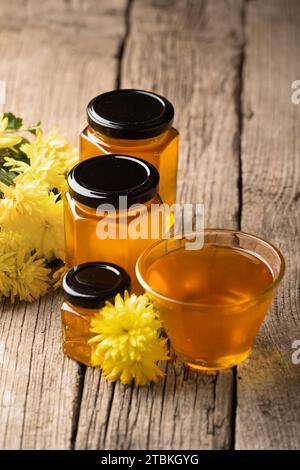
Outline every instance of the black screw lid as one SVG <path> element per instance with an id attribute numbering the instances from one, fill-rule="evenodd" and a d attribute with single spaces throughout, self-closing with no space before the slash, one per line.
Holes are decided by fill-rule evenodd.
<path id="1" fill-rule="evenodd" d="M 165 98 L 155 93 L 136 89 L 122 89 L 104 93 L 97 96 L 91 100 L 87 107 L 87 117 L 89 125 L 96 131 L 113 138 L 134 139 L 141 139 L 153 137 L 159 135 L 171 127 L 174 116 L 174 109 L 172 104 Z"/>
<path id="2" fill-rule="evenodd" d="M 102 307 L 106 300 L 111 300 L 116 295 L 130 289 L 130 277 L 124 269 L 112 263 L 96 262 L 91 262 L 78 265 L 67 272 L 63 279 L 62 285 L 65 300 L 76 306 L 94 309 Z"/>
<path id="3" fill-rule="evenodd" d="M 158 192 L 159 180 L 159 174 L 156 168 L 150 163 L 138 158 L 126 155 L 104 155 L 85 160 L 76 165 L 70 172 L 68 176 L 68 181 L 69 191 L 72 197 L 79 202 L 90 207 L 96 208 L 101 204 L 106 203 L 111 204 L 118 209 L 119 201 L 119 196 L 127 196 L 127 201 L 128 205 L 149 201 Z"/>

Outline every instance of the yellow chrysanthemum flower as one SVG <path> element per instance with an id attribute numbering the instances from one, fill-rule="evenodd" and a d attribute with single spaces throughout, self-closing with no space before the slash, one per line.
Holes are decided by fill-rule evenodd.
<path id="1" fill-rule="evenodd" d="M 14 179 L 15 185 L 11 186 L 0 184 L 0 188 L 4 195 L 0 202 L 0 224 L 3 229 L 20 233 L 27 242 L 28 249 L 35 249 L 40 255 L 45 256 L 49 261 L 54 257 L 64 259 L 63 213 L 63 204 L 61 200 L 57 201 L 57 196 L 52 193 L 49 193 L 47 187 L 39 181 L 26 181 L 21 174 Z"/>
<path id="2" fill-rule="evenodd" d="M 78 158 L 76 151 L 74 149 L 58 131 L 52 131 L 47 134 L 43 134 L 39 128 L 36 134 L 36 139 L 30 143 L 26 143 L 21 146 L 21 150 L 26 154 L 30 161 L 29 163 L 9 157 L 5 158 L 6 162 L 5 165 L 15 172 L 23 175 L 27 181 L 38 180 L 46 183 L 49 190 L 56 188 L 59 192 L 63 192 L 66 187 L 66 181 L 65 176 L 69 169 L 77 162 Z"/>
<path id="3" fill-rule="evenodd" d="M 11 290 L 11 300 L 14 301 L 16 296 L 18 296 L 20 300 L 30 302 L 35 300 L 46 293 L 49 287 L 49 279 L 50 269 L 45 268 L 45 258 L 38 258 L 38 254 L 31 254 L 25 249 L 18 251 L 16 258 L 16 269 L 14 279 Z"/>
<path id="4" fill-rule="evenodd" d="M 55 258 L 65 260 L 64 233 L 63 208 L 63 200 L 56 201 L 57 197 L 52 193 L 50 193 L 45 201 L 43 205 L 45 211 L 43 215 L 40 219 L 35 231 L 33 234 L 32 239 L 36 251 L 46 258 L 49 261 Z"/>
<path id="5" fill-rule="evenodd" d="M 14 181 L 16 185 L 7 186 L 4 184 L 0 183 L 0 188 L 4 196 L 0 201 L 0 225 L 6 224 L 10 229 L 21 228 L 34 218 L 38 218 L 43 211 L 43 206 L 42 202 L 48 194 L 48 191 L 46 187 L 38 181 L 27 182 L 22 179 L 22 177 L 16 177 Z M 17 223 L 19 227 L 15 227 Z"/>
<path id="6" fill-rule="evenodd" d="M 14 270 L 15 251 L 11 250 L 6 243 L 7 242 L 7 238 L 3 236 L 3 232 L 0 232 L 0 298 L 2 294 L 7 298 L 9 296 L 11 287 L 11 281 L 9 276 L 13 274 Z"/>
<path id="7" fill-rule="evenodd" d="M 151 381 L 156 382 L 165 375 L 157 365 L 157 361 L 169 359 L 166 340 L 159 337 L 159 331 L 162 326 L 154 306 L 145 295 L 138 296 L 125 292 L 124 299 L 118 294 L 115 299 L 114 305 L 109 302 L 91 319 L 91 332 L 98 334 L 88 341 L 92 348 L 92 364 L 101 366 L 103 375 L 109 380 L 114 381 L 120 379 L 122 384 L 127 384 L 134 380 L 136 385 L 141 386 L 149 384 Z"/>
<path id="8" fill-rule="evenodd" d="M 21 235 L 10 232 L 0 231 L 0 291 L 3 296 L 10 297 L 13 302 L 17 296 L 22 300 L 30 302 L 45 294 L 49 286 L 49 279 L 50 269 L 45 268 L 45 259 L 38 256 L 38 254 L 30 252 L 23 241 Z"/>
<path id="9" fill-rule="evenodd" d="M 7 129 L 8 125 L 8 118 L 3 116 L 1 113 L 0 118 L 0 148 L 11 148 L 19 143 L 22 139 L 22 137 L 21 137 L 12 131 Z"/>
<path id="10" fill-rule="evenodd" d="M 66 189 L 66 175 L 70 168 L 77 162 L 78 158 L 75 150 L 57 130 L 43 134 L 38 125 L 27 129 L 22 128 L 22 120 L 11 113 L 0 115 L 0 149 L 4 148 L 1 164 L 2 166 L 0 190 L 0 294 L 11 298 L 12 302 L 17 296 L 22 300 L 31 301 L 44 294 L 54 279 L 50 279 L 50 271 L 45 264 L 55 259 L 64 260 L 63 206 L 60 196 Z M 21 135 L 27 132 L 35 130 L 35 138 L 30 142 Z"/>

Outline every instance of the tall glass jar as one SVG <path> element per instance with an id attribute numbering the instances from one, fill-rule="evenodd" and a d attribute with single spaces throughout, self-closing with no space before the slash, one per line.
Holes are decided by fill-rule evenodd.
<path id="1" fill-rule="evenodd" d="M 66 263 L 68 267 L 92 261 L 112 262 L 126 269 L 131 278 L 133 292 L 138 293 L 142 291 L 135 274 L 135 264 L 141 252 L 155 240 L 161 239 L 165 225 L 160 207 L 162 202 L 158 193 L 159 181 L 159 173 L 151 164 L 135 157 L 124 155 L 110 155 L 92 158 L 79 163 L 70 172 L 68 176 L 68 190 L 64 197 L 65 220 Z"/>
<path id="2" fill-rule="evenodd" d="M 160 193 L 164 202 L 171 205 L 175 202 L 176 194 L 177 169 L 179 136 L 178 131 L 172 126 L 174 115 L 174 109 L 171 103 L 165 98 L 154 93 L 141 90 L 129 89 L 122 89 L 108 92 L 95 97 L 87 106 L 87 113 L 88 125 L 81 134 L 80 141 L 80 156 L 82 160 L 103 154 L 110 154 L 123 153 L 139 157 L 149 162 L 157 168 L 160 174 Z"/>

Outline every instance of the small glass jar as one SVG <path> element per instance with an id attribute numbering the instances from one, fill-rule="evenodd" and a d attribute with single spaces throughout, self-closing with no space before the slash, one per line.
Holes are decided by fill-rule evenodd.
<path id="1" fill-rule="evenodd" d="M 154 93 L 135 89 L 122 89 L 108 92 L 95 97 L 87 106 L 87 113 L 88 125 L 80 135 L 80 156 L 81 160 L 104 154 L 110 154 L 123 153 L 139 157 L 153 164 L 158 170 L 160 174 L 160 194 L 165 203 L 172 205 L 176 199 L 176 191 L 179 137 L 178 131 L 172 125 L 174 114 L 174 109 L 171 103 L 165 98 Z"/>
<path id="2" fill-rule="evenodd" d="M 90 332 L 90 324 L 91 320 L 99 309 L 103 307 L 106 301 L 113 300 L 118 293 L 123 294 L 125 290 L 130 290 L 130 278 L 125 270 L 118 266 L 110 263 L 95 262 L 93 263 L 87 263 L 74 267 L 65 274 L 62 285 L 65 301 L 62 306 L 61 313 L 63 340 L 63 352 L 68 356 L 88 366 L 93 366 L 91 345 L 87 341 L 95 335 Z"/>
<path id="3" fill-rule="evenodd" d="M 162 202 L 158 193 L 159 181 L 159 173 L 151 164 L 135 157 L 123 155 L 109 155 L 92 158 L 79 163 L 70 172 L 68 176 L 68 190 L 64 196 L 65 223 L 66 265 L 70 267 L 83 263 L 100 260 L 106 262 L 112 262 L 123 267 L 131 275 L 133 293 L 141 293 L 142 289 L 135 276 L 135 264 L 141 252 L 155 240 L 162 238 L 162 232 L 165 227 L 160 207 Z"/>

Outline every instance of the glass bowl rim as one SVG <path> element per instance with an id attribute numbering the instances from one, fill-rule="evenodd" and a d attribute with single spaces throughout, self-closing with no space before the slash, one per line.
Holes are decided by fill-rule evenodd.
<path id="1" fill-rule="evenodd" d="M 145 249 L 139 257 L 136 263 L 135 270 L 137 278 L 143 288 L 154 296 L 164 301 L 175 304 L 189 307 L 202 308 L 219 308 L 223 309 L 232 306 L 239 306 L 248 304 L 266 295 L 277 287 L 283 278 L 285 271 L 285 260 L 280 250 L 270 242 L 261 237 L 243 231 L 232 229 L 205 228 L 205 229 L 188 233 L 181 236 L 174 235 L 167 239 L 159 240 Z M 278 274 L 270 285 L 260 292 L 248 299 L 238 302 L 234 302 L 226 304 L 206 304 L 181 301 L 162 294 L 152 288 L 144 279 L 140 271 L 140 264 L 151 252 L 154 248 L 161 244 L 168 242 L 170 240 L 182 240 L 202 232 L 207 233 L 214 232 L 226 234 L 235 234 L 245 236 L 263 243 L 273 250 L 275 251 L 280 261 L 280 269 Z M 271 267 L 266 263 L 269 268 Z"/>

